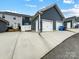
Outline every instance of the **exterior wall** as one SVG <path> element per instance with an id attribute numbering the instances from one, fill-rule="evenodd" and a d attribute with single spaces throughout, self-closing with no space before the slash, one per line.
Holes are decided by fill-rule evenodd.
<path id="1" fill-rule="evenodd" d="M 31 29 L 35 31 L 36 29 L 36 21 L 35 19 L 32 23 L 31 21 Z"/>
<path id="2" fill-rule="evenodd" d="M 31 23 L 31 29 L 34 31 L 38 32 L 38 17 L 34 19 Z"/>
<path id="3" fill-rule="evenodd" d="M 41 17 L 42 19 L 55 20 L 59 20 L 57 21 L 62 20 L 63 20 L 61 16 L 59 14 L 55 8 L 50 8 L 49 10 L 45 11 L 43 15 Z"/>
<path id="4" fill-rule="evenodd" d="M 12 27 L 16 29 L 18 25 L 18 24 L 22 25 L 22 17 L 12 16 L 8 15 L 5 15 L 5 20 L 6 18 L 7 22 L 8 20 L 10 25 L 8 26 L 14 26 Z M 13 18 L 15 17 L 17 19 L 14 20 Z"/>
<path id="5" fill-rule="evenodd" d="M 64 26 L 68 27 L 67 26 L 69 25 L 66 24 L 70 22 L 71 24 L 71 28 L 74 28 L 76 23 L 76 17 L 71 17 L 64 20 Z"/>
<path id="6" fill-rule="evenodd" d="M 73 25 L 74 29 L 76 25 L 79 24 L 79 22 L 74 22 Z"/>
<path id="7" fill-rule="evenodd" d="M 2 14 L 0 14 L 1 19 L 2 18 Z"/>
<path id="8" fill-rule="evenodd" d="M 9 27 L 13 26 L 13 27 L 15 30 L 18 26 L 18 24 L 22 25 L 22 17 L 15 16 L 11 15 L 5 15 L 4 13 L 5 19 L 6 20 L 9 22 Z M 17 19 L 12 19 L 15 17 Z M 2 17 L 1 13 L 0 16 L 1 17 Z"/>

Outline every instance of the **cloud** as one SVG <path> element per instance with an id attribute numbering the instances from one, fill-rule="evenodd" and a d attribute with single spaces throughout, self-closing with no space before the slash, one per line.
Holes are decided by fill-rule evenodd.
<path id="1" fill-rule="evenodd" d="M 32 1 L 30 0 L 24 0 L 27 1 Z"/>
<path id="2" fill-rule="evenodd" d="M 75 8 L 79 8 L 79 4 L 75 4 L 74 7 Z"/>
<path id="3" fill-rule="evenodd" d="M 45 0 L 36 0 L 42 2 Z M 32 0 L 24 0 L 28 2 Z"/>
<path id="4" fill-rule="evenodd" d="M 10 10 L 4 9 L 6 10 L 0 10 L 2 12 L 10 12 L 14 13 L 25 14 L 25 12 L 18 11 L 18 12 L 14 10 Z"/>
<path id="5" fill-rule="evenodd" d="M 40 0 L 38 1 L 43 2 L 45 0 Z"/>
<path id="6" fill-rule="evenodd" d="M 26 7 L 30 7 L 35 8 L 37 7 L 37 5 L 31 4 L 25 4 Z"/>
<path id="7" fill-rule="evenodd" d="M 73 8 L 69 9 L 63 9 L 62 12 L 64 13 L 66 17 L 73 16 L 79 16 L 79 8 Z"/>
<path id="8" fill-rule="evenodd" d="M 63 0 L 64 3 L 73 4 L 74 2 L 74 0 Z"/>
<path id="9" fill-rule="evenodd" d="M 14 10 L 0 10 L 0 11 L 9 12 L 18 13 L 20 13 Z"/>

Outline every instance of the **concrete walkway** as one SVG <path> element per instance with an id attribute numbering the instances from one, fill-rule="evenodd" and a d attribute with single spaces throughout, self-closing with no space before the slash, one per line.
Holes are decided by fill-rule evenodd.
<path id="1" fill-rule="evenodd" d="M 47 32 L 41 33 L 41 36 L 38 35 L 38 33 L 32 32 L 14 32 L 0 33 L 0 59 L 39 59 L 43 56 L 53 48 L 55 47 L 67 38 L 75 34 L 77 33 L 75 33 L 66 31 L 62 31 L 62 32 L 57 31 L 55 32 Z"/>

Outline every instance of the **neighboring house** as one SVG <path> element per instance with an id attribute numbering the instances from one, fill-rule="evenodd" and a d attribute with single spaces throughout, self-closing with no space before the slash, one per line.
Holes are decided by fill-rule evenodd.
<path id="1" fill-rule="evenodd" d="M 72 17 L 66 18 L 64 21 L 64 27 L 65 25 L 67 29 L 74 28 L 75 28 L 76 25 L 79 24 L 79 17 L 74 16 Z"/>
<path id="2" fill-rule="evenodd" d="M 36 13 L 32 20 L 32 30 L 35 30 L 36 32 L 41 31 L 49 31 L 58 30 L 59 26 L 62 26 L 63 25 L 63 21 L 64 17 L 62 13 L 56 4 L 48 6 L 46 8 L 42 9 Z"/>
<path id="3" fill-rule="evenodd" d="M 19 25 L 21 27 L 27 25 L 27 26 L 30 25 L 31 16 L 22 14 L 15 13 L 9 12 L 0 12 L 0 17 L 4 19 L 9 22 L 9 23 L 8 27 L 12 27 L 13 29 L 17 29 Z"/>
<path id="4" fill-rule="evenodd" d="M 5 20 L 0 17 L 0 32 L 4 32 L 7 31 L 9 22 Z"/>

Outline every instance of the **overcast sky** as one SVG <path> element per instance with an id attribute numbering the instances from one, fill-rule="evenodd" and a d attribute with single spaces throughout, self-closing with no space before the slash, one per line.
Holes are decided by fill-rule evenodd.
<path id="1" fill-rule="evenodd" d="M 0 11 L 4 11 L 15 12 L 21 13 L 29 15 L 33 15 L 39 10 L 42 8 L 51 4 L 55 4 L 56 3 L 59 7 L 65 16 L 66 17 L 75 16 L 79 16 L 79 0 L 0 0 Z"/>

